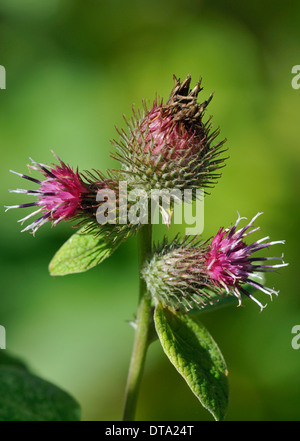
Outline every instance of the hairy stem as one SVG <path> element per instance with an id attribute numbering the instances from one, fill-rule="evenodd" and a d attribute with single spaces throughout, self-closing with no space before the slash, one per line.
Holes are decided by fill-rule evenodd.
<path id="1" fill-rule="evenodd" d="M 152 319 L 151 312 L 151 298 L 147 290 L 145 281 L 141 277 L 140 273 L 145 261 L 151 252 L 152 246 L 152 226 L 150 222 L 142 227 L 138 234 L 139 260 L 139 272 L 140 276 L 139 295 L 139 300 L 137 312 L 136 322 L 135 339 L 130 364 L 127 382 L 123 417 L 123 421 L 133 421 L 134 419 L 139 389 L 142 377 L 149 340 L 150 327 Z"/>

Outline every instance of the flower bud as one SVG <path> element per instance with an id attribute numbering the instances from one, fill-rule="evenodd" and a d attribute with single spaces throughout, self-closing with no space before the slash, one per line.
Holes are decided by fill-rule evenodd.
<path id="1" fill-rule="evenodd" d="M 191 78 L 189 74 L 186 79 L 182 82 L 174 76 L 175 85 L 167 102 L 155 100 L 150 111 L 144 103 L 144 113 L 134 112 L 133 118 L 127 122 L 129 134 L 124 131 L 119 132 L 122 139 L 118 142 L 114 141 L 118 151 L 114 157 L 122 163 L 123 174 L 132 184 L 141 186 L 148 190 L 155 188 L 166 188 L 191 189 L 212 187 L 216 180 L 220 175 L 217 171 L 223 164 L 224 159 L 219 157 L 222 152 L 221 148 L 225 140 L 214 144 L 214 140 L 219 135 L 219 130 L 211 131 L 212 127 L 210 119 L 204 123 L 203 118 L 205 110 L 212 98 L 212 95 L 205 101 L 200 104 L 197 102 L 198 94 L 202 90 L 200 80 L 192 90 L 190 90 Z"/>

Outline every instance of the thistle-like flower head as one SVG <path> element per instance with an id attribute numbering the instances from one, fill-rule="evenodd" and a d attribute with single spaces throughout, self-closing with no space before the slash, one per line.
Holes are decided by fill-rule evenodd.
<path id="1" fill-rule="evenodd" d="M 50 166 L 33 161 L 29 168 L 42 173 L 43 179 L 39 180 L 30 176 L 12 171 L 15 174 L 38 185 L 39 189 L 28 190 L 24 189 L 8 190 L 13 193 L 21 193 L 37 197 L 37 201 L 16 205 L 6 206 L 6 211 L 13 208 L 38 207 L 33 212 L 18 221 L 22 224 L 32 217 L 37 216 L 35 220 L 25 227 L 22 231 L 32 230 L 33 234 L 44 224 L 50 220 L 55 227 L 60 221 L 76 221 L 75 227 L 85 226 L 87 231 L 92 231 L 96 234 L 104 231 L 109 235 L 114 230 L 121 237 L 127 237 L 137 231 L 142 226 L 138 222 L 133 225 L 127 222 L 127 212 L 133 204 L 128 201 L 126 206 L 121 198 L 125 197 L 119 194 L 119 182 L 117 177 L 111 172 L 106 176 L 98 170 L 88 171 L 79 174 L 78 167 L 75 171 L 55 155 L 59 163 Z M 120 205 L 123 204 L 122 208 L 125 213 L 120 213 Z"/>
<path id="2" fill-rule="evenodd" d="M 284 241 L 268 241 L 269 237 L 262 238 L 248 245 L 245 241 L 246 236 L 260 229 L 252 227 L 254 221 L 262 213 L 258 213 L 245 227 L 237 230 L 237 226 L 241 219 L 240 215 L 235 225 L 228 229 L 221 228 L 212 240 L 200 243 L 200 238 L 186 239 L 179 243 L 177 239 L 169 245 L 164 244 L 160 250 L 155 253 L 153 258 L 143 271 L 144 276 L 149 290 L 155 299 L 168 306 L 189 310 L 195 307 L 201 308 L 208 304 L 213 304 L 223 296 L 230 295 L 237 297 L 240 306 L 243 294 L 250 298 L 258 304 L 262 310 L 264 306 L 245 288 L 246 284 L 269 295 L 278 294 L 275 290 L 264 286 L 259 280 L 259 273 L 275 271 L 279 268 L 287 265 L 281 257 L 266 257 L 252 256 L 255 252 L 276 244 L 284 244 Z M 276 260 L 281 262 L 276 264 L 264 264 L 270 260 Z"/>
<path id="3" fill-rule="evenodd" d="M 83 223 L 87 221 L 93 221 L 94 224 L 99 227 L 96 221 L 96 211 L 100 204 L 96 200 L 97 190 L 107 188 L 114 187 L 118 184 L 110 179 L 104 180 L 100 172 L 96 176 L 88 172 L 86 177 L 79 173 L 78 168 L 74 172 L 71 167 L 57 157 L 59 163 L 50 166 L 32 161 L 32 165 L 27 166 L 31 169 L 41 172 L 44 178 L 40 180 L 30 176 L 12 171 L 11 172 L 38 185 L 38 189 L 29 190 L 23 189 L 10 190 L 10 192 L 17 193 L 21 193 L 37 197 L 37 201 L 16 205 L 6 206 L 6 211 L 12 208 L 18 208 L 37 207 L 37 209 L 18 221 L 22 224 L 35 215 L 40 216 L 22 230 L 23 231 L 32 230 L 33 234 L 44 224 L 49 221 L 56 225 L 63 220 L 67 221 L 77 219 Z"/>
<path id="4" fill-rule="evenodd" d="M 202 90 L 200 80 L 192 90 L 189 89 L 191 77 L 189 76 L 181 83 L 174 75 L 175 85 L 168 100 L 164 106 L 163 101 L 159 104 L 155 101 L 152 109 L 147 113 L 140 126 L 141 133 L 144 135 L 145 143 L 145 151 L 150 150 L 153 157 L 162 154 L 165 159 L 175 159 L 186 155 L 187 150 L 191 156 L 196 155 L 203 149 L 207 136 L 205 127 L 202 121 L 202 114 L 212 98 L 212 94 L 208 100 L 199 105 L 197 102 L 198 93 Z"/>
<path id="5" fill-rule="evenodd" d="M 74 172 L 71 168 L 58 158 L 59 165 L 48 166 L 31 160 L 33 165 L 30 165 L 29 168 L 40 171 L 44 177 L 41 181 L 30 176 L 12 171 L 14 173 L 38 185 L 40 189 L 28 190 L 22 189 L 10 190 L 10 192 L 17 193 L 24 193 L 28 195 L 37 196 L 37 200 L 33 202 L 10 206 L 6 206 L 7 210 L 13 208 L 24 208 L 34 206 L 39 208 L 22 219 L 18 220 L 23 224 L 27 220 L 32 217 L 39 214 L 40 216 L 21 231 L 31 230 L 34 234 L 42 225 L 48 221 L 52 221 L 55 226 L 61 221 L 74 218 L 83 207 L 83 200 L 89 193 L 88 185 L 83 181 L 79 174 L 78 169 Z"/>
<path id="6" fill-rule="evenodd" d="M 237 231 L 237 226 L 242 218 L 239 216 L 234 226 L 226 229 L 221 228 L 213 239 L 205 255 L 205 260 L 206 272 L 213 286 L 219 289 L 224 288 L 228 294 L 233 294 L 241 301 L 241 295 L 242 293 L 251 298 L 259 304 L 262 309 L 263 307 L 256 299 L 242 287 L 246 283 L 267 294 L 272 298 L 272 294 L 278 295 L 278 292 L 273 289 L 265 287 L 258 281 L 252 279 L 257 277 L 257 273 L 272 272 L 281 267 L 288 265 L 283 262 L 283 257 L 267 257 L 253 256 L 253 253 L 276 244 L 284 244 L 284 241 L 270 241 L 268 236 L 258 240 L 248 245 L 245 241 L 245 237 L 259 229 L 259 227 L 251 228 L 257 217 L 263 213 L 258 213 L 248 224 Z M 278 260 L 282 262 L 278 264 L 268 264 L 262 263 L 270 260 Z"/>
<path id="7" fill-rule="evenodd" d="M 212 144 L 219 133 L 218 129 L 211 132 L 212 126 L 209 118 L 207 122 L 203 121 L 204 112 L 212 98 L 212 95 L 205 101 L 200 104 L 197 102 L 198 94 L 202 90 L 200 80 L 194 88 L 190 89 L 191 76 L 190 75 L 182 82 L 174 76 L 175 85 L 167 102 L 155 100 L 150 111 L 144 103 L 144 112 L 134 112 L 133 118 L 127 122 L 129 133 L 120 130 L 121 141 L 115 142 L 118 152 L 114 157 L 121 162 L 123 173 L 126 177 L 134 186 L 138 185 L 148 190 L 155 188 L 166 188 L 191 189 L 212 187 L 215 181 L 221 174 L 216 173 L 223 164 L 224 158 L 219 158 L 224 141 Z"/>

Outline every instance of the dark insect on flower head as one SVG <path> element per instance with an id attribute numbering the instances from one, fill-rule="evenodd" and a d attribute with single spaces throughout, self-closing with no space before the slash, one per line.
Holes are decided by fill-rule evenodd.
<path id="1" fill-rule="evenodd" d="M 212 127 L 209 119 L 204 123 L 203 118 L 205 110 L 212 98 L 212 95 L 205 101 L 200 104 L 197 101 L 199 93 L 202 89 L 200 80 L 194 88 L 190 89 L 191 78 L 189 74 L 186 79 L 182 82 L 174 76 L 175 85 L 167 102 L 155 100 L 150 111 L 144 104 L 144 113 L 139 112 L 134 114 L 133 118 L 127 122 L 129 133 L 120 130 L 121 141 L 113 141 L 119 153 L 113 156 L 121 162 L 123 172 L 127 179 L 135 185 L 139 185 L 149 190 L 153 188 L 166 188 L 191 189 L 212 187 L 219 175 L 218 171 L 223 165 L 224 158 L 219 157 L 222 152 L 221 148 L 225 140 L 214 144 L 214 140 L 219 135 L 219 130 L 211 131 Z"/>
<path id="2" fill-rule="evenodd" d="M 155 101 L 152 109 L 147 113 L 140 126 L 141 133 L 144 133 L 145 145 L 145 152 L 150 150 L 153 157 L 157 156 L 161 154 L 167 158 L 174 159 L 185 156 L 187 151 L 191 156 L 196 155 L 205 147 L 205 142 L 207 138 L 207 134 L 202 120 L 203 112 L 213 97 L 212 93 L 208 100 L 199 105 L 197 102 L 198 93 L 202 90 L 200 80 L 196 85 L 193 90 L 189 90 L 191 78 L 190 75 L 182 83 L 174 76 L 175 85 L 168 100 L 164 106 L 162 100 L 160 104 Z"/>
<path id="3" fill-rule="evenodd" d="M 253 257 L 253 253 L 276 244 L 284 244 L 284 241 L 268 241 L 269 237 L 265 237 L 247 245 L 245 241 L 246 236 L 260 229 L 251 227 L 256 219 L 262 213 L 258 213 L 245 227 L 237 230 L 237 226 L 241 219 L 240 215 L 235 225 L 228 229 L 221 228 L 211 241 L 201 242 L 199 238 L 193 238 L 190 242 L 186 239 L 180 242 L 176 239 L 171 245 L 164 244 L 161 250 L 155 253 L 153 258 L 142 271 L 148 287 L 154 298 L 166 306 L 182 309 L 189 310 L 195 307 L 201 308 L 209 304 L 214 305 L 222 296 L 231 295 L 237 297 L 240 306 L 243 294 L 250 298 L 258 304 L 262 310 L 264 306 L 244 287 L 248 285 L 269 295 L 278 294 L 275 290 L 264 286 L 258 279 L 258 273 L 270 272 L 287 265 L 281 257 Z M 264 264 L 270 260 L 280 260 L 279 264 Z"/>

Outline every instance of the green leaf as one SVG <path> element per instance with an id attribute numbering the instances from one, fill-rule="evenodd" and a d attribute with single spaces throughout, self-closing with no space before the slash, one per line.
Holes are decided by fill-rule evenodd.
<path id="1" fill-rule="evenodd" d="M 164 351 L 173 365 L 186 381 L 192 391 L 196 396 L 204 407 L 213 415 L 216 420 L 220 420 L 224 419 L 228 404 L 228 382 L 227 377 L 228 373 L 224 359 L 217 345 L 203 325 L 186 314 L 180 312 L 176 312 L 158 305 L 155 310 L 154 318 L 156 329 L 158 335 Z"/>
<path id="2" fill-rule="evenodd" d="M 22 360 L 15 356 L 11 354 L 6 350 L 0 350 L 0 366 L 12 366 L 20 368 L 24 370 L 28 371 L 28 367 L 27 366 Z"/>
<path id="3" fill-rule="evenodd" d="M 0 365 L 0 421 L 79 421 L 80 417 L 80 409 L 78 403 L 70 396 L 65 392 L 48 382 L 38 377 L 19 367 L 11 365 Z"/>
<path id="4" fill-rule="evenodd" d="M 53 276 L 61 276 L 76 273 L 84 272 L 99 264 L 113 253 L 120 244 L 125 238 L 121 230 L 114 225 L 109 225 L 105 227 L 103 226 L 96 236 L 94 231 L 88 232 L 84 226 L 69 238 L 56 253 L 50 263 L 49 268 L 50 274 Z"/>

